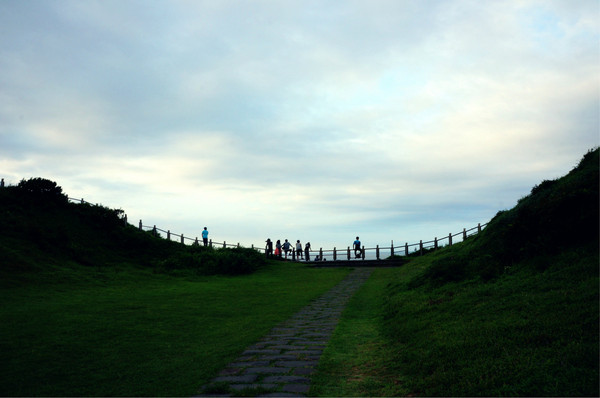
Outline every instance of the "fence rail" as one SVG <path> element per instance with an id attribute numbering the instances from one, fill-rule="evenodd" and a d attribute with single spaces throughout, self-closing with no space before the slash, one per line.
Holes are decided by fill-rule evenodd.
<path id="1" fill-rule="evenodd" d="M 368 257 L 378 260 L 385 256 L 384 253 L 389 253 L 389 256 L 407 256 L 412 253 L 418 252 L 422 255 L 427 251 L 445 246 L 444 242 L 447 241 L 447 245 L 450 246 L 457 242 L 453 238 L 462 237 L 462 242 L 469 237 L 479 233 L 488 225 L 479 223 L 478 225 L 469 229 L 463 228 L 463 231 L 455 233 L 450 233 L 446 236 L 428 241 L 421 240 L 417 243 L 399 245 L 395 246 L 392 239 L 390 246 L 362 247 L 359 257 L 355 255 L 355 251 L 349 247 L 341 249 L 334 248 L 327 250 L 321 248 L 318 250 L 310 250 L 311 255 L 318 253 L 319 259 L 326 260 L 329 258 L 334 261 L 343 259 L 350 260 L 364 260 Z M 185 245 L 187 241 L 197 245 L 200 244 L 198 237 L 193 238 L 171 232 L 170 230 L 163 230 L 155 225 L 151 226 L 143 225 L 142 220 L 139 219 L 138 228 L 143 231 L 147 231 L 157 235 L 160 232 L 166 234 L 166 239 L 177 241 Z M 239 244 L 228 244 L 226 241 L 222 242 L 214 242 L 209 238 L 208 246 L 216 248 L 238 248 L 245 247 Z M 82 199 L 78 199 L 67 197 L 69 201 L 84 204 L 95 205 Z M 293 260 L 296 261 L 296 254 L 292 244 L 289 257 Z M 266 248 L 256 247 L 252 244 L 251 249 L 261 252 L 266 252 Z M 128 224 L 126 214 L 123 214 L 124 223 Z"/>

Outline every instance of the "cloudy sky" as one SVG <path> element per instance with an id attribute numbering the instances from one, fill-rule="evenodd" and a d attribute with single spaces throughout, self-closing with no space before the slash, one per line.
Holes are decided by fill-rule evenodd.
<path id="1" fill-rule="evenodd" d="M 587 151 L 599 144 L 600 11 L 598 0 L 515 0 L 497 1 L 447 0 L 269 1 L 1 0 L 0 11 L 0 174 L 9 185 L 34 176 L 56 181 L 69 196 L 125 210 L 130 221 L 196 237 L 206 225 L 213 240 L 261 246 L 266 238 L 311 241 L 313 248 L 347 247 L 358 234 L 366 246 L 412 243 L 448 235 L 490 220 L 500 210 L 511 208 L 539 182 L 567 174 Z"/>

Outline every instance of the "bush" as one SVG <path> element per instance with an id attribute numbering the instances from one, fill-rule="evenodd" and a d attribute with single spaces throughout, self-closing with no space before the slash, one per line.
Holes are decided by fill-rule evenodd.
<path id="1" fill-rule="evenodd" d="M 194 270 L 199 274 L 208 275 L 220 274 L 225 275 L 239 275 L 252 273 L 265 263 L 264 257 L 258 252 L 252 249 L 240 248 L 233 248 L 217 249 L 195 245 L 183 247 L 175 253 L 163 260 L 160 260 L 155 263 L 158 267 L 167 270 L 181 270 L 185 269 Z"/>
<path id="2" fill-rule="evenodd" d="M 68 203 L 68 197 L 62 193 L 62 189 L 57 183 L 49 180 L 37 177 L 39 178 L 31 178 L 28 180 L 21 180 L 17 186 L 17 189 L 22 196 L 34 199 L 42 200 L 55 203 Z"/>

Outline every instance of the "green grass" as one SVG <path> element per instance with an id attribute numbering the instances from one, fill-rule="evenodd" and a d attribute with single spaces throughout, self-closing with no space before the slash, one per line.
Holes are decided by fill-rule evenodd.
<path id="1" fill-rule="evenodd" d="M 0 293 L 0 349 L 2 356 L 0 379 L 0 395 L 5 396 L 190 396 L 249 345 L 255 342 L 272 328 L 341 280 L 348 271 L 341 269 L 310 269 L 297 264 L 277 262 L 251 275 L 233 276 L 174 276 L 128 267 L 117 269 L 76 270 L 68 267 L 29 277 L 26 283 L 4 286 Z"/>
<path id="2" fill-rule="evenodd" d="M 311 389 L 311 395 L 323 396 L 598 396 L 599 311 L 598 246 L 592 245 L 545 258 L 544 270 L 539 270 L 538 259 L 516 264 L 497 280 L 487 283 L 471 281 L 452 282 L 439 286 L 412 287 L 410 281 L 422 275 L 443 252 L 415 260 L 402 268 L 378 270 L 350 302 L 340 324 L 323 356 Z"/>
<path id="3" fill-rule="evenodd" d="M 391 370 L 387 363 L 388 357 L 382 354 L 386 347 L 384 343 L 385 339 L 381 335 L 383 294 L 389 281 L 397 278 L 406 269 L 402 268 L 381 268 L 374 271 L 370 278 L 352 298 L 349 302 L 334 334 L 320 360 L 317 373 L 312 377 L 311 389 L 309 395 L 314 396 L 404 396 L 409 390 L 399 388 L 396 382 L 398 375 Z"/>

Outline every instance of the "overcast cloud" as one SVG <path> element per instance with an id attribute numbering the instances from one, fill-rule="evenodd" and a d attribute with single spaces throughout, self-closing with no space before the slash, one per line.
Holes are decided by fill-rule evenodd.
<path id="1" fill-rule="evenodd" d="M 38 1 L 2 0 L 0 6 L 0 174 L 10 185 L 34 176 L 55 180 L 69 196 L 124 209 L 133 225 L 139 222 L 194 237 L 207 225 L 213 240 L 261 246 L 266 238 L 311 241 L 313 248 L 347 247 L 358 234 L 367 246 L 411 243 L 448 235 L 490 220 L 500 210 L 510 208 L 537 183 L 565 175 L 589 149 L 599 144 L 600 10 L 597 0 L 431 1 L 91 1 Z"/>

